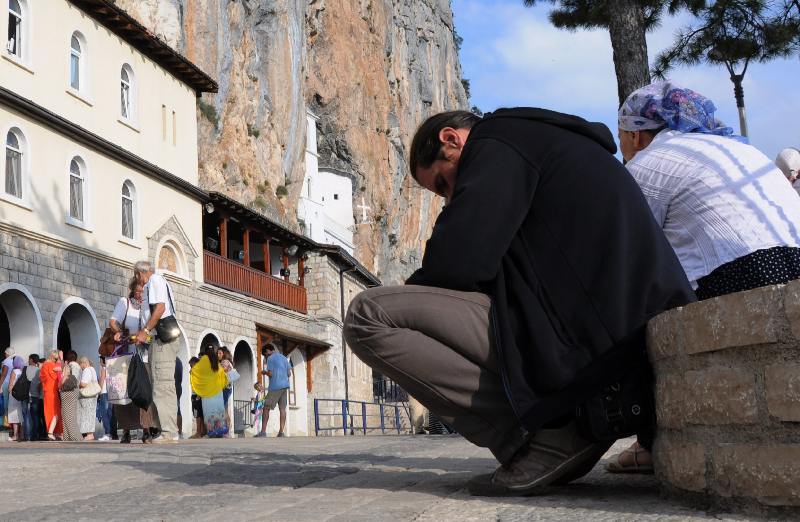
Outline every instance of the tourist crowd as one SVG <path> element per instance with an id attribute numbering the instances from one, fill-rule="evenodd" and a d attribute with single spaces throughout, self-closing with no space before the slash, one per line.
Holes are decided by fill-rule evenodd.
<path id="1" fill-rule="evenodd" d="M 119 298 L 100 343 L 97 370 L 87 356 L 80 356 L 74 351 L 53 350 L 42 360 L 37 353 L 29 355 L 27 361 L 11 347 L 6 348 L 0 376 L 2 383 L 2 413 L 13 441 L 59 440 L 70 441 L 92 441 L 98 420 L 102 427 L 101 441 L 118 440 L 122 443 L 131 443 L 131 430 L 141 430 L 141 443 L 175 442 L 183 436 L 180 403 L 184 373 L 178 350 L 181 333 L 169 284 L 164 277 L 153 272 L 150 262 L 136 262 L 126 296 Z M 189 361 L 192 413 L 196 421 L 196 431 L 190 438 L 211 437 L 231 437 L 234 431 L 228 411 L 234 384 L 240 377 L 228 348 L 209 345 Z M 269 343 L 263 350 L 266 361 L 264 373 L 270 380 L 267 392 L 260 383 L 255 383 L 251 403 L 254 429 L 257 436 L 265 437 L 270 409 L 280 408 L 280 425 L 278 436 L 284 436 L 291 366 L 277 344 Z"/>

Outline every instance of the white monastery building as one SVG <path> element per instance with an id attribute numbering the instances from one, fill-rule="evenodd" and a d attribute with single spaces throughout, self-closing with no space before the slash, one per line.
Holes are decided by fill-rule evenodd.
<path id="1" fill-rule="evenodd" d="M 192 430 L 187 360 L 207 344 L 229 346 L 242 377 L 236 384 L 231 408 L 237 432 L 245 429 L 250 415 L 249 400 L 263 364 L 259 349 L 271 339 L 281 344 L 292 365 L 288 435 L 307 435 L 315 433 L 314 398 L 373 400 L 372 371 L 351 354 L 341 337 L 343 308 L 358 291 L 381 282 L 352 257 L 352 185 L 349 178 L 317 167 L 315 119 L 309 114 L 308 187 L 304 190 L 306 238 L 220 193 L 208 193 L 198 186 L 197 99 L 202 92 L 216 92 L 217 84 L 199 68 L 151 34 L 111 0 L 0 0 L 0 35 L 8 35 L 0 54 L 0 259 L 0 349 L 13 345 L 18 354 L 46 354 L 53 348 L 72 349 L 96 362 L 99 338 L 119 297 L 125 296 L 134 261 L 149 258 L 171 283 L 183 335 L 181 408 L 184 434 Z M 269 433 L 277 432 L 277 415 L 271 415 Z"/>

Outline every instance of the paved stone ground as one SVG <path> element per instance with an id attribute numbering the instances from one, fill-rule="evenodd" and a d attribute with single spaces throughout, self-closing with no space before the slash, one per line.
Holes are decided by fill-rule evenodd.
<path id="1" fill-rule="evenodd" d="M 660 497 L 653 477 L 608 475 L 598 465 L 592 473 L 570 486 L 554 488 L 542 497 L 497 499 L 470 497 L 463 488 L 467 479 L 476 473 L 488 472 L 496 465 L 489 453 L 455 436 L 348 437 L 214 440 L 195 440 L 169 445 L 98 443 L 0 443 L 0 520 L 164 520 L 219 521 L 240 520 L 312 521 L 332 520 L 355 521 L 393 520 L 436 521 L 452 520 L 467 521 L 651 521 L 747 520 L 743 517 L 717 513 L 705 513 Z M 627 446 L 628 441 L 620 441 L 616 448 Z"/>

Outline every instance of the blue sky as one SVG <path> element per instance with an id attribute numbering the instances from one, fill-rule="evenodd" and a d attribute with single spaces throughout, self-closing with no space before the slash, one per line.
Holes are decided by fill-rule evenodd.
<path id="1" fill-rule="evenodd" d="M 611 48 L 607 31 L 562 31 L 551 26 L 546 17 L 552 5 L 546 2 L 533 8 L 525 8 L 522 0 L 452 0 L 456 29 L 464 40 L 461 50 L 462 75 L 471 82 L 471 103 L 486 112 L 502 107 L 519 106 L 535 106 L 575 114 L 590 120 L 604 122 L 616 136 L 617 95 Z M 750 65 L 745 78 L 744 89 L 751 143 L 773 159 L 782 148 L 789 146 L 800 147 L 800 60 L 795 59 Z M 738 132 L 739 126 L 732 85 L 724 67 L 699 66 L 674 69 L 669 76 L 674 82 L 697 91 L 712 99 L 718 108 L 717 117 Z M 651 60 L 672 42 L 675 31 L 692 20 L 684 15 L 674 18 L 666 18 L 660 27 L 648 35 L 648 50 Z"/>

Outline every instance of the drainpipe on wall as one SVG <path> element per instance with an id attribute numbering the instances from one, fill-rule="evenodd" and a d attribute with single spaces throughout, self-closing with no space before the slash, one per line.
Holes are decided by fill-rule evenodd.
<path id="1" fill-rule="evenodd" d="M 340 295 L 340 305 L 341 319 L 344 329 L 344 324 L 346 312 L 344 298 L 344 274 L 348 272 L 352 272 L 356 270 L 355 266 L 347 269 L 342 269 L 339 271 Z M 346 345 L 346 342 L 342 331 L 343 370 L 345 387 L 345 400 L 349 402 L 349 384 Z"/>

